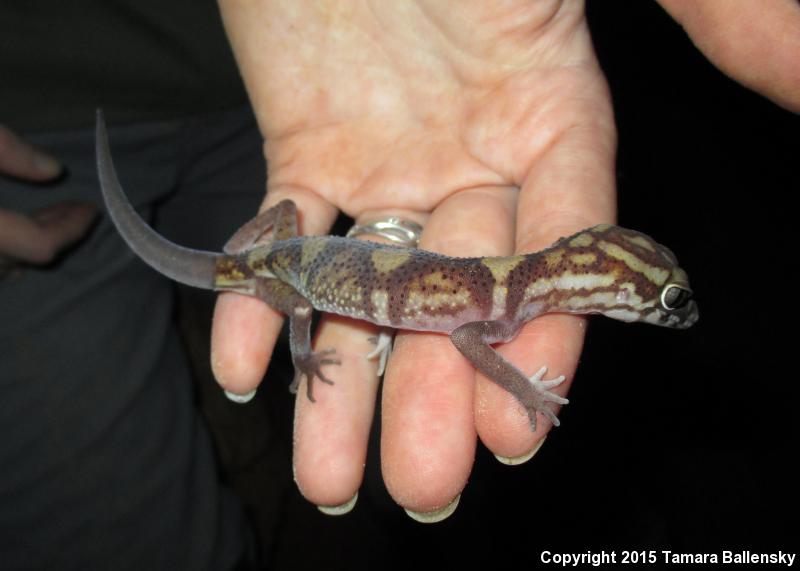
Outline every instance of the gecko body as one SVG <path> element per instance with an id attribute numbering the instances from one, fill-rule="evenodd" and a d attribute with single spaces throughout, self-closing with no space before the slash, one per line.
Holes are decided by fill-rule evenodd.
<path id="1" fill-rule="evenodd" d="M 567 400 L 549 390 L 564 381 L 564 376 L 544 380 L 545 366 L 530 378 L 498 354 L 490 345 L 512 340 L 523 324 L 545 313 L 601 314 L 623 321 L 638 321 L 675 328 L 689 328 L 699 317 L 687 277 L 670 250 L 641 233 L 611 225 L 597 225 L 560 240 L 541 252 L 501 257 L 456 258 L 426 251 L 332 236 L 297 236 L 296 205 L 287 199 L 248 222 L 227 242 L 223 253 L 204 252 L 181 247 L 162 238 L 137 215 L 125 197 L 114 172 L 104 125 L 99 115 L 97 129 L 97 157 L 102 191 L 113 221 L 130 247 L 155 269 L 181 283 L 221 291 L 234 291 L 257 297 L 288 316 L 290 323 L 290 345 L 296 372 L 294 387 L 302 374 L 307 378 L 307 397 L 313 401 L 313 379 L 332 384 L 321 367 L 338 363 L 331 350 L 312 352 L 310 330 L 313 309 L 360 319 L 385 327 L 447 333 L 460 352 L 483 374 L 513 394 L 525 409 L 534 430 L 538 411 L 557 425 L 559 421 L 547 403 L 566 404 Z"/>

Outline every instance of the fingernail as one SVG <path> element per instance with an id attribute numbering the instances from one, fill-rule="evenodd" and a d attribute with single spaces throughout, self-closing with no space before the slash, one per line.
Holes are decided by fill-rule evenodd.
<path id="1" fill-rule="evenodd" d="M 243 394 L 237 394 L 224 389 L 225 396 L 231 401 L 238 404 L 243 404 L 247 403 L 252 400 L 256 393 L 257 389 L 253 389 L 253 390 L 247 393 Z"/>
<path id="2" fill-rule="evenodd" d="M 516 457 L 506 457 L 495 454 L 497 460 L 506 465 L 513 466 L 523 464 L 532 458 L 540 449 L 547 437 L 540 439 L 529 452 L 523 455 Z"/>
<path id="3" fill-rule="evenodd" d="M 416 512 L 409 509 L 405 509 L 408 516 L 421 523 L 436 523 L 448 518 L 456 509 L 460 500 L 460 493 L 448 504 L 441 509 L 430 512 Z"/>
<path id="4" fill-rule="evenodd" d="M 352 498 L 343 504 L 336 506 L 317 506 L 318 510 L 327 515 L 334 516 L 338 516 L 346 514 L 350 512 L 356 504 L 358 497 L 358 491 Z"/>

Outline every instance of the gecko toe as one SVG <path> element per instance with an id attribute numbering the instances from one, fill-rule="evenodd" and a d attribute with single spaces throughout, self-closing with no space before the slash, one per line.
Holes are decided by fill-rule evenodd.
<path id="1" fill-rule="evenodd" d="M 537 412 L 541 413 L 544 416 L 556 427 L 560 426 L 560 421 L 556 415 L 549 407 L 541 405 L 528 407 L 527 411 L 530 420 L 531 430 L 535 431 L 537 427 Z"/>
<path id="2" fill-rule="evenodd" d="M 558 386 L 565 381 L 566 377 L 563 375 L 551 380 L 537 381 L 532 382 L 538 387 L 545 390 Z"/>
<path id="3" fill-rule="evenodd" d="M 566 398 L 559 395 L 553 394 L 555 393 L 544 392 L 541 396 L 544 401 L 555 403 L 560 405 L 564 405 L 569 404 L 569 400 Z"/>
<path id="4" fill-rule="evenodd" d="M 556 427 L 560 426 L 560 421 L 556 415 L 549 408 L 545 408 L 543 412 L 546 417 L 550 420 L 552 424 Z"/>
<path id="5" fill-rule="evenodd" d="M 313 383 L 309 382 L 306 393 L 307 393 L 307 399 L 311 402 L 316 404 L 316 400 L 313 395 Z"/>

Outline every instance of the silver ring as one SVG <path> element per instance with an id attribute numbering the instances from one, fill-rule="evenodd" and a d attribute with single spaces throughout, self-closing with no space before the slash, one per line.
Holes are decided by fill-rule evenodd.
<path id="1" fill-rule="evenodd" d="M 354 237 L 362 235 L 370 235 L 379 236 L 387 239 L 394 243 L 407 247 L 417 248 L 422 230 L 422 226 L 412 221 L 402 219 L 394 216 L 390 216 L 385 218 L 373 220 L 360 225 L 354 225 L 346 234 L 347 237 Z"/>

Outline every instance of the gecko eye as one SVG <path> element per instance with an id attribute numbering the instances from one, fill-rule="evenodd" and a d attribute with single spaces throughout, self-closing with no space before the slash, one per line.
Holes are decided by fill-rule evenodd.
<path id="1" fill-rule="evenodd" d="M 682 308 L 688 303 L 691 298 L 692 294 L 691 290 L 677 285 L 668 285 L 662 290 L 661 297 L 661 303 L 664 308 L 671 311 Z"/>

